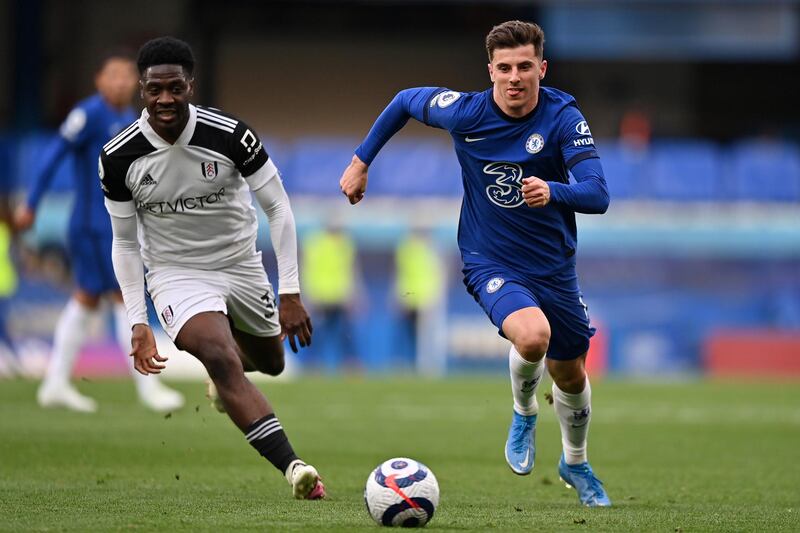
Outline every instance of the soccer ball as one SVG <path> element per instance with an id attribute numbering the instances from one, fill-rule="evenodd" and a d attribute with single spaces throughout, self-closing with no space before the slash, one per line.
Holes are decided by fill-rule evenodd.
<path id="1" fill-rule="evenodd" d="M 370 475 L 367 481 L 364 495 L 367 509 L 371 516 L 378 524 L 386 526 L 421 527 L 430 521 L 439 502 L 439 489 L 437 480 L 432 471 L 423 464 L 408 458 L 393 458 L 382 463 Z"/>

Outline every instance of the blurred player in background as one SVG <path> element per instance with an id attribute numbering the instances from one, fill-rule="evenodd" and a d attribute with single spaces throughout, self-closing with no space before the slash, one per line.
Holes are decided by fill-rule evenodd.
<path id="1" fill-rule="evenodd" d="M 7 375 L 12 376 L 25 374 L 23 366 L 19 360 L 15 344 L 7 326 L 7 320 L 9 303 L 17 288 L 17 276 L 12 257 L 13 226 L 10 199 L 14 187 L 11 161 L 3 146 L 0 146 L 0 377 Z"/>
<path id="2" fill-rule="evenodd" d="M 55 329 L 53 350 L 48 370 L 36 397 L 42 407 L 64 407 L 81 412 L 94 412 L 98 408 L 94 400 L 81 394 L 69 381 L 77 354 L 85 342 L 89 324 L 98 312 L 103 296 L 112 301 L 116 337 L 126 356 L 130 351 L 130 327 L 117 283 L 114 276 L 111 258 L 112 233 L 108 215 L 103 206 L 103 196 L 97 184 L 97 159 L 104 144 L 135 118 L 131 104 L 137 81 L 134 61 L 122 52 L 114 52 L 103 59 L 95 76 L 96 94 L 78 103 L 61 126 L 60 133 L 39 173 L 33 178 L 27 200 L 15 213 L 15 225 L 20 230 L 26 230 L 34 224 L 38 205 L 49 186 L 60 162 L 71 152 L 74 156 L 75 201 L 69 224 L 68 245 L 76 286 L 74 293 L 61 315 Z M 183 397 L 151 377 L 142 376 L 129 364 L 140 401 L 149 408 L 158 411 L 170 411 L 183 406 Z"/>
<path id="3" fill-rule="evenodd" d="M 505 453 L 510 468 L 519 475 L 529 474 L 534 466 L 535 434 L 538 406 L 535 394 L 546 364 L 552 379 L 555 411 L 561 426 L 563 452 L 558 467 L 560 477 L 577 490 L 580 501 L 587 506 L 609 506 L 611 502 L 587 460 L 587 437 L 591 408 L 591 390 L 584 364 L 593 330 L 575 273 L 576 233 L 575 213 L 604 213 L 609 205 L 608 191 L 589 127 L 570 94 L 539 85 L 548 68 L 543 56 L 544 34 L 538 25 L 511 20 L 492 29 L 486 40 L 492 89 L 468 94 L 432 87 L 402 90 L 380 115 L 340 180 L 341 189 L 353 204 L 361 200 L 366 190 L 368 167 L 384 144 L 412 117 L 425 124 L 450 131 L 461 167 L 465 193 L 459 225 L 458 240 L 464 266 L 464 284 L 504 337 L 512 342 L 509 356 L 514 408 Z M 574 175 L 576 183 L 569 183 L 568 170 Z"/>
<path id="4" fill-rule="evenodd" d="M 286 476 L 296 498 L 319 499 L 326 493 L 315 468 L 299 460 L 265 396 L 245 377 L 245 371 L 259 371 L 273 376 L 282 373 L 285 364 L 282 340 L 287 337 L 293 350 L 311 343 L 311 323 L 300 298 L 294 217 L 278 171 L 255 133 L 240 120 L 214 109 L 192 105 L 194 56 L 187 42 L 165 37 L 146 42 L 138 53 L 141 94 L 145 104 L 141 117 L 103 147 L 99 171 L 113 230 L 113 262 L 132 328 L 133 355 L 136 368 L 144 374 L 160 373 L 166 358 L 160 356 L 146 316 L 144 266 L 148 267 L 147 286 L 163 328 L 179 348 L 192 354 L 205 366 L 218 392 L 222 406 L 252 446 Z M 277 258 L 279 277 L 279 310 L 256 244 L 257 222 L 251 192 L 268 217 L 271 239 Z"/>

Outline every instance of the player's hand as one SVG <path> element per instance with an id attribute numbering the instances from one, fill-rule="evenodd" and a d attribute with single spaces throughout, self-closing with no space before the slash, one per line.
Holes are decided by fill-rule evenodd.
<path id="1" fill-rule="evenodd" d="M 351 204 L 355 204 L 363 198 L 366 190 L 368 177 L 368 166 L 355 155 L 354 155 L 351 162 L 345 170 L 340 180 L 340 187 L 343 194 L 347 196 Z"/>
<path id="2" fill-rule="evenodd" d="M 35 222 L 36 216 L 35 212 L 29 206 L 22 204 L 16 208 L 13 217 L 13 226 L 16 231 L 21 232 L 26 230 L 33 226 Z"/>
<path id="3" fill-rule="evenodd" d="M 144 375 L 153 374 L 159 374 L 166 366 L 160 363 L 166 362 L 168 358 L 159 355 L 152 330 L 147 324 L 136 324 L 132 330 L 132 350 L 130 354 L 134 359 L 134 368 L 140 373 Z"/>
<path id="4" fill-rule="evenodd" d="M 279 319 L 281 327 L 281 340 L 288 338 L 291 349 L 294 353 L 298 353 L 297 342 L 302 347 L 310 346 L 313 328 L 309 317 L 301 301 L 299 294 L 281 294 L 279 297 Z"/>
<path id="5" fill-rule="evenodd" d="M 534 176 L 522 179 L 523 184 L 522 189 L 523 198 L 528 207 L 539 208 L 546 206 L 550 200 L 550 189 L 547 182 L 537 177 Z"/>

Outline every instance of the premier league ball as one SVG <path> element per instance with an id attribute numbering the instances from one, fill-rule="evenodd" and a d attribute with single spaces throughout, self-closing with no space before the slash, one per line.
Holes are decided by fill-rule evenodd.
<path id="1" fill-rule="evenodd" d="M 430 521 L 439 502 L 439 487 L 433 472 L 421 463 L 409 458 L 393 458 L 382 463 L 370 475 L 367 481 L 364 495 L 367 509 L 373 519 L 379 524 L 385 526 L 422 527 Z"/>

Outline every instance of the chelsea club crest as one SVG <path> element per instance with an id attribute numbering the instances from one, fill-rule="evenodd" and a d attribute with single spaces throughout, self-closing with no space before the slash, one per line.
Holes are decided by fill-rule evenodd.
<path id="1" fill-rule="evenodd" d="M 499 277 L 495 277 L 488 282 L 486 286 L 486 291 L 491 294 L 495 292 L 500 289 L 500 288 L 504 283 L 504 279 Z"/>
<path id="2" fill-rule="evenodd" d="M 538 133 L 533 133 L 528 139 L 525 146 L 527 153 L 535 154 L 541 151 L 544 145 L 544 140 L 542 136 Z"/>

